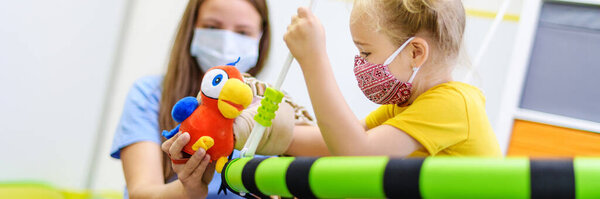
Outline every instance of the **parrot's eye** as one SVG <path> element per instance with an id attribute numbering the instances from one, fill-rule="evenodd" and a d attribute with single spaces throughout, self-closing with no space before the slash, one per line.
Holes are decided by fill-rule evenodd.
<path id="1" fill-rule="evenodd" d="M 214 70 L 209 70 L 205 75 L 202 81 L 201 86 L 201 90 L 204 95 L 210 98 L 217 99 L 225 83 L 228 79 L 228 75 L 224 70 L 220 69 L 212 69 Z"/>
<path id="2" fill-rule="evenodd" d="M 219 85 L 219 82 L 220 84 L 222 79 L 223 81 L 223 75 L 221 74 L 219 74 L 214 78 L 213 79 L 212 85 L 215 86 Z"/>

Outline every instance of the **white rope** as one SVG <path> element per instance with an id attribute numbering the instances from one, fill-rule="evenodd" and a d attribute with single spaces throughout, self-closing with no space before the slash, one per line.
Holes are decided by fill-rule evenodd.
<path id="1" fill-rule="evenodd" d="M 473 64 L 473 68 L 468 72 L 464 79 L 464 82 L 469 82 L 471 81 L 474 74 L 474 73 L 480 65 L 482 59 L 489 47 L 491 40 L 494 36 L 507 11 L 510 4 L 511 0 L 504 0 L 500 8 L 499 9 L 497 14 L 490 28 L 486 34 L 483 40 L 480 48 L 477 53 L 477 54 L 474 58 Z"/>

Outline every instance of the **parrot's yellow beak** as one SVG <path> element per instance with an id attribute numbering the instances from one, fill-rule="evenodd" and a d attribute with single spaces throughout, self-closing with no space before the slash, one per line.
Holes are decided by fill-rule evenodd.
<path id="1" fill-rule="evenodd" d="M 233 119 L 240 115 L 242 111 L 250 105 L 252 101 L 253 97 L 250 87 L 238 79 L 233 79 L 233 78 L 226 81 L 219 95 L 218 100 L 218 108 L 222 115 L 226 118 Z"/>

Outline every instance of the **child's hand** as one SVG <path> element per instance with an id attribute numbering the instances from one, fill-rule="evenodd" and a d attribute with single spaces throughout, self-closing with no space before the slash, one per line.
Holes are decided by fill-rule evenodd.
<path id="1" fill-rule="evenodd" d="M 299 7 L 297 15 L 293 16 L 291 24 L 288 26 L 287 31 L 284 36 L 284 39 L 290 51 L 303 68 L 312 66 L 313 65 L 310 61 L 321 58 L 326 58 L 325 32 L 323 27 L 317 17 L 310 12 L 307 8 Z"/>
<path id="2" fill-rule="evenodd" d="M 212 179 L 215 171 L 215 164 L 209 164 L 210 160 L 210 155 L 208 155 L 204 149 L 201 148 L 193 154 L 185 164 L 178 164 L 172 163 L 172 168 L 176 173 L 181 183 L 182 183 L 189 198 L 205 198 L 208 192 L 208 185 Z M 180 132 L 170 139 L 164 142 L 161 147 L 163 151 L 169 154 L 172 159 L 183 159 L 183 155 L 182 151 L 185 145 L 190 141 L 190 137 L 188 133 L 182 133 Z"/>
<path id="3" fill-rule="evenodd" d="M 267 155 L 279 155 L 284 154 L 289 147 L 292 140 L 295 123 L 295 119 L 294 108 L 289 104 L 285 102 L 279 103 L 279 108 L 275 114 L 275 118 L 272 121 L 272 126 L 266 128 L 259 144 L 256 150 L 256 154 Z M 242 150 L 253 129 L 255 123 L 254 118 L 260 105 L 260 101 L 252 104 L 237 117 L 234 119 L 233 130 L 235 137 L 235 149 Z"/>

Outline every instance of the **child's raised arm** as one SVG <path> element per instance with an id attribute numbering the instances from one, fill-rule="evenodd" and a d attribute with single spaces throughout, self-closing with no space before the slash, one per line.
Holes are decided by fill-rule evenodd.
<path id="1" fill-rule="evenodd" d="M 392 126 L 384 125 L 366 131 L 364 124 L 353 113 L 345 101 L 336 82 L 327 56 L 325 42 L 325 32 L 319 20 L 307 8 L 299 8 L 297 16 L 292 17 L 292 23 L 289 27 L 284 39 L 288 47 L 301 66 L 319 127 L 323 138 L 332 155 L 382 155 L 407 156 L 422 146 L 415 140 L 402 131 Z"/>

